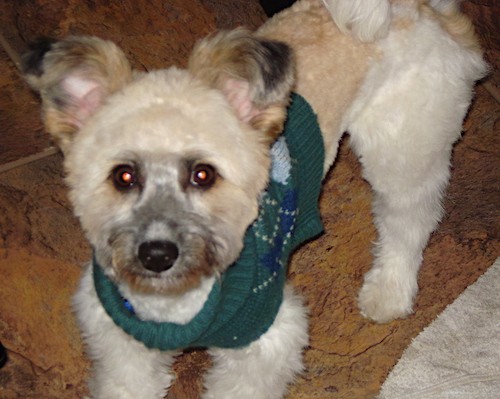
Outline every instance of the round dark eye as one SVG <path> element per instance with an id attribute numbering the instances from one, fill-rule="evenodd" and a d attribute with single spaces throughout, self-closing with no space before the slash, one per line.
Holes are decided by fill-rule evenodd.
<path id="1" fill-rule="evenodd" d="M 213 185 L 216 179 L 216 172 L 214 168 L 210 165 L 204 164 L 198 164 L 193 167 L 191 171 L 190 183 L 195 186 L 204 187 L 209 187 Z"/>
<path id="2" fill-rule="evenodd" d="M 121 190 L 126 190 L 131 188 L 135 186 L 137 182 L 136 172 L 133 166 L 125 164 L 123 165 L 118 165 L 113 169 L 111 177 L 114 185 L 116 189 Z"/>

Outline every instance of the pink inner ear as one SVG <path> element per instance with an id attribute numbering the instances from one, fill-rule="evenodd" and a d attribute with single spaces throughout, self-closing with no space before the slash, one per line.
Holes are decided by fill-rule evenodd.
<path id="1" fill-rule="evenodd" d="M 250 86 L 248 82 L 230 78 L 225 80 L 222 89 L 222 91 L 234 109 L 239 119 L 245 123 L 249 123 L 254 117 L 260 113 L 260 111 L 252 102 L 250 94 Z"/>
<path id="2" fill-rule="evenodd" d="M 84 78 L 77 75 L 73 75 L 65 78 L 63 82 L 63 87 L 70 100 L 68 111 L 71 121 L 76 127 L 80 128 L 86 121 L 97 109 L 102 104 L 103 96 L 103 91 L 101 86 L 96 81 Z"/>

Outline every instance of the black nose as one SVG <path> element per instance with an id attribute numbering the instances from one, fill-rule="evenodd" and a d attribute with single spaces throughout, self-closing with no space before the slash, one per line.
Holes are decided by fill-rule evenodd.
<path id="1" fill-rule="evenodd" d="M 179 254 L 178 247 L 173 242 L 167 241 L 149 241 L 142 243 L 139 247 L 139 251 L 138 256 L 141 262 L 146 269 L 159 273 L 166 270 L 170 269 L 173 265 Z"/>

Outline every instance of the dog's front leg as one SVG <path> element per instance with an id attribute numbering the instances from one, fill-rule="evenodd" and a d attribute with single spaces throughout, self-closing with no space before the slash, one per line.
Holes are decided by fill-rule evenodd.
<path id="1" fill-rule="evenodd" d="M 169 370 L 174 358 L 173 354 L 149 349 L 118 328 L 103 309 L 96 295 L 92 279 L 91 268 L 88 268 L 83 277 L 79 289 L 74 298 L 74 306 L 89 357 L 93 361 L 89 387 L 93 399 L 163 399 L 173 379 L 172 375 Z"/>
<path id="2" fill-rule="evenodd" d="M 287 390 L 287 386 L 294 380 L 295 376 L 303 370 L 302 355 L 302 350 L 308 343 L 308 332 L 307 311 L 302 303 L 301 298 L 294 294 L 289 286 L 285 290 L 284 300 L 275 321 L 268 331 L 258 340 L 243 349 L 213 349 L 209 351 L 214 361 L 214 366 L 208 373 L 205 379 L 206 392 L 203 396 L 204 399 L 278 399 L 283 397 Z"/>

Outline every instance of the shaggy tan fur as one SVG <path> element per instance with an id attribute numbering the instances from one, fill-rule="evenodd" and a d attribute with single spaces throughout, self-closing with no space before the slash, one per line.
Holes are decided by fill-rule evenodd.
<path id="1" fill-rule="evenodd" d="M 332 23 L 331 17 L 320 0 L 305 0 L 298 3 L 269 20 L 257 33 L 259 37 L 283 41 L 292 47 L 295 56 L 297 76 L 295 90 L 309 101 L 319 118 L 319 122 L 323 132 L 327 132 L 325 139 L 326 156 L 325 165 L 330 165 L 337 151 L 338 134 L 345 112 L 351 104 L 363 81 L 369 67 L 371 58 L 377 57 L 377 51 L 374 45 L 369 43 L 363 43 L 350 36 L 342 34 Z M 324 71 L 335 71 L 330 74 Z"/>

